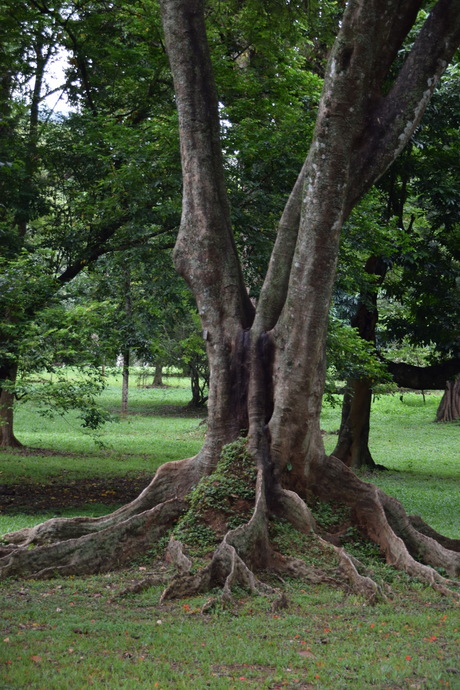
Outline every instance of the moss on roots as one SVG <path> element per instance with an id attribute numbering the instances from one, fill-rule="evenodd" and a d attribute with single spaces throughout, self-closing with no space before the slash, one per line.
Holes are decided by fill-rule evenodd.
<path id="1" fill-rule="evenodd" d="M 200 556 L 213 550 L 228 530 L 234 529 L 248 521 L 253 511 L 257 473 L 253 459 L 248 451 L 246 439 L 240 438 L 224 447 L 215 470 L 211 475 L 202 478 L 198 484 L 187 497 L 190 506 L 188 511 L 181 517 L 173 531 L 173 538 L 183 543 L 191 555 Z"/>

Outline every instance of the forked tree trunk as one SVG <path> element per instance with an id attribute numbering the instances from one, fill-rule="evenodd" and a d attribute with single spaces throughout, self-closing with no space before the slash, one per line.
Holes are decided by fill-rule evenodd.
<path id="1" fill-rule="evenodd" d="M 356 202 L 394 160 L 415 129 L 438 79 L 460 40 L 460 0 L 440 0 L 416 39 L 408 59 L 389 89 L 388 80 L 391 67 L 422 3 L 414 0 L 349 0 L 327 68 L 317 122 L 309 154 L 283 213 L 267 276 L 255 311 L 248 297 L 232 233 L 219 138 L 218 104 L 207 44 L 202 0 L 161 0 L 163 22 L 178 106 L 183 177 L 183 212 L 175 253 L 175 265 L 195 293 L 210 364 L 208 432 L 202 451 L 194 458 L 162 466 L 148 488 L 132 503 L 105 518 L 57 520 L 7 536 L 12 545 L 5 548 L 0 570 L 5 576 L 29 572 L 41 576 L 108 569 L 126 553 L 145 548 L 169 528 L 185 509 L 187 492 L 202 476 L 213 472 L 223 446 L 245 433 L 257 471 L 254 511 L 248 523 L 226 533 L 207 568 L 197 573 L 189 573 L 191 563 L 176 540 L 171 540 L 170 555 L 182 572 L 165 592 L 164 597 L 202 591 L 219 583 L 226 595 L 237 581 L 253 591 L 267 591 L 250 570 L 278 563 L 268 538 L 268 515 L 281 515 L 304 532 L 315 527 L 305 500 L 312 491 L 322 498 L 351 506 L 359 528 L 379 545 L 389 562 L 428 582 L 443 585 L 444 580 L 432 567 L 416 562 L 414 555 L 453 574 L 460 573 L 460 556 L 452 551 L 458 544 L 441 545 L 435 536 L 411 522 L 400 505 L 373 486 L 360 481 L 342 461 L 325 455 L 319 423 L 325 372 L 325 338 L 342 224 Z M 360 590 L 376 596 L 373 582 L 357 573 L 353 560 L 339 552 L 341 568 Z M 306 563 L 286 558 L 283 571 L 308 578 Z M 28 551 L 28 544 L 56 543 Z"/>

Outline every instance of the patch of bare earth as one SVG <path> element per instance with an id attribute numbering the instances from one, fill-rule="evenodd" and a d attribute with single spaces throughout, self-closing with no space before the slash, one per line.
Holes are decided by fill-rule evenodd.
<path id="1" fill-rule="evenodd" d="M 9 513 L 23 511 L 28 513 L 41 512 L 47 510 L 61 510 L 93 503 L 100 503 L 109 505 L 124 504 L 133 500 L 148 484 L 151 479 L 150 475 L 138 475 L 82 479 L 63 482 L 59 479 L 53 479 L 45 484 L 39 483 L 0 484 L 0 513 Z"/>

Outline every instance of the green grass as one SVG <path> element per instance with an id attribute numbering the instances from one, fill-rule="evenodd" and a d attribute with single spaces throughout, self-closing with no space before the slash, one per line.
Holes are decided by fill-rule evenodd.
<path id="1" fill-rule="evenodd" d="M 161 586 L 140 594 L 111 599 L 127 582 L 138 579 L 146 573 L 132 570 L 121 574 L 47 582 L 7 583 L 0 594 L 4 606 L 0 646 L 0 662 L 3 666 L 2 689 L 23 688 L 57 690 L 80 688 L 104 688 L 225 689 L 250 687 L 257 688 L 414 688 L 457 687 L 459 627 L 458 608 L 444 598 L 407 582 L 399 586 L 398 598 L 394 602 L 368 607 L 359 598 L 323 587 L 308 587 L 286 583 L 290 607 L 278 615 L 272 612 L 270 597 L 249 597 L 242 592 L 227 609 L 219 605 L 211 615 L 201 615 L 200 610 L 207 597 L 158 604 Z"/>
<path id="2" fill-rule="evenodd" d="M 402 502 L 408 512 L 418 514 L 440 532 L 454 538 L 460 538 L 460 423 L 438 424 L 434 422 L 437 407 L 441 398 L 440 394 L 427 394 L 424 401 L 419 393 L 404 394 L 402 402 L 399 395 L 381 395 L 372 405 L 370 447 L 374 460 L 390 471 L 362 475 L 364 479 L 373 482 Z M 337 440 L 336 432 L 340 424 L 340 407 L 328 408 L 323 411 L 323 427 L 326 431 L 325 442 L 327 451 L 332 452 Z"/>
<path id="3" fill-rule="evenodd" d="M 460 621 L 458 604 L 370 557 L 376 578 L 391 588 L 390 600 L 370 608 L 361 598 L 325 586 L 313 586 L 287 580 L 284 584 L 290 608 L 274 614 L 271 607 L 273 597 L 251 597 L 242 591 L 228 607 L 218 604 L 209 615 L 200 614 L 207 596 L 159 605 L 161 585 L 140 594 L 116 597 L 125 586 L 153 571 L 167 578 L 168 572 L 148 555 L 128 570 L 94 577 L 57 579 L 49 582 L 5 581 L 0 590 L 0 689 L 34 690 L 162 688 L 166 690 L 254 688 L 322 689 L 373 688 L 460 688 L 459 640 Z M 44 420 L 25 405 L 18 414 L 17 433 L 24 444 L 54 451 L 51 455 L 27 456 L 0 452 L 0 483 L 86 477 L 123 475 L 127 472 L 154 472 L 159 463 L 193 454 L 200 446 L 204 432 L 197 417 L 179 416 L 173 406 L 186 404 L 190 397 L 185 383 L 177 387 L 158 390 L 131 389 L 131 416 L 108 426 L 102 432 L 103 450 L 80 431 L 76 418 Z M 376 461 L 388 467 L 390 471 L 363 477 L 375 482 L 449 536 L 459 537 L 460 491 L 459 424 L 437 425 L 432 422 L 440 396 L 428 396 L 425 406 L 419 395 L 405 395 L 402 403 L 397 396 L 382 396 L 374 403 L 370 445 Z M 341 408 L 325 408 L 322 422 L 328 451 L 334 447 Z M 39 522 L 51 515 L 0 515 L 0 531 L 8 531 Z M 119 409 L 119 382 L 113 381 L 103 397 L 107 409 Z M 101 514 L 110 508 L 100 503 L 84 510 L 85 514 Z"/>
<path id="4" fill-rule="evenodd" d="M 52 475 L 64 474 L 69 479 L 95 475 L 118 474 L 141 471 L 153 474 L 161 463 L 195 454 L 201 446 L 204 431 L 200 424 L 203 415 L 187 411 L 186 406 L 191 397 L 186 380 L 168 379 L 168 387 L 160 389 L 139 389 L 133 384 L 130 389 L 129 416 L 123 419 L 118 413 L 120 406 L 120 383 L 110 376 L 110 384 L 102 395 L 102 405 L 115 415 L 114 421 L 106 424 L 95 437 L 82 429 L 76 413 L 57 416 L 53 419 L 43 418 L 36 409 L 26 404 L 18 406 L 15 421 L 15 433 L 24 445 L 53 452 L 48 455 L 26 456 L 22 454 L 1 452 L 0 457 L 0 483 L 14 482 L 18 479 L 29 481 L 41 481 Z"/>

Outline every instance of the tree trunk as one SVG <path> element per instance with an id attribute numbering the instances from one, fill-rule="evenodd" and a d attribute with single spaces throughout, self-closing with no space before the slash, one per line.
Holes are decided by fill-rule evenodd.
<path id="1" fill-rule="evenodd" d="M 125 335 L 124 349 L 122 353 L 122 389 L 121 412 L 122 416 L 128 415 L 129 381 L 130 355 L 129 339 L 126 340 L 127 336 Z M 125 322 L 125 326 L 128 330 L 130 326 L 132 317 L 131 282 L 131 270 L 129 264 L 126 264 L 123 269 L 123 280 L 124 294 L 122 306 Z"/>
<path id="2" fill-rule="evenodd" d="M 0 387 L 0 447 L 18 448 L 23 446 L 14 435 L 14 406 L 15 398 L 13 390 L 17 375 L 17 367 L 13 366 L 7 371 L 2 371 L 2 380 L 8 385 Z"/>
<path id="3" fill-rule="evenodd" d="M 375 468 L 376 466 L 369 449 L 370 416 L 372 395 L 372 385 L 368 379 L 353 379 L 348 382 L 349 390 L 345 391 L 342 407 L 342 415 L 338 441 L 332 455 L 340 459 L 349 467 L 355 469 L 363 467 Z"/>
<path id="4" fill-rule="evenodd" d="M 156 387 L 162 387 L 163 385 L 163 379 L 162 375 L 163 371 L 163 368 L 161 363 L 155 363 L 155 368 L 153 382 L 153 386 Z"/>
<path id="5" fill-rule="evenodd" d="M 446 385 L 445 391 L 439 405 L 436 415 L 436 422 L 448 422 L 456 420 L 460 418 L 460 375 L 453 381 L 448 381 Z"/>
<path id="6" fill-rule="evenodd" d="M 349 380 L 347 384 L 347 391 L 344 396 L 342 407 L 342 414 L 338 442 L 332 454 L 342 460 L 349 467 L 356 468 L 367 467 L 374 470 L 377 466 L 372 457 L 369 447 L 369 439 L 372 393 L 372 382 L 366 378 L 361 380 L 355 379 Z M 372 256 L 367 260 L 364 270 L 367 274 L 374 275 L 377 279 L 373 290 L 361 295 L 355 314 L 351 320 L 351 326 L 357 328 L 360 337 L 376 346 L 376 327 L 378 319 L 377 300 L 377 288 L 383 281 L 387 272 L 387 266 L 381 258 L 376 256 Z"/>
<path id="7" fill-rule="evenodd" d="M 208 433 L 202 451 L 194 458 L 161 466 L 149 487 L 132 503 L 103 518 L 50 521 L 6 536 L 12 545 L 4 547 L 0 572 L 5 576 L 30 572 L 40 577 L 113 568 L 128 543 L 130 557 L 163 535 L 187 508 L 187 494 L 200 478 L 214 471 L 223 447 L 244 434 L 256 475 L 252 516 L 243 524 L 225 533 L 208 566 L 197 573 L 190 571 L 191 562 L 176 539 L 170 541 L 170 555 L 180 571 L 162 597 L 199 592 L 219 584 L 226 597 L 237 582 L 255 592 L 271 590 L 257 579 L 252 571 L 269 567 L 308 578 L 308 566 L 295 560 L 278 558 L 268 537 L 268 517 L 282 516 L 303 532 L 316 528 L 306 502 L 312 493 L 322 499 L 351 506 L 355 524 L 380 547 L 388 562 L 431 584 L 444 588 L 447 582 L 430 566 L 443 567 L 451 576 L 460 573 L 460 555 L 409 519 L 400 505 L 372 485 L 362 482 L 342 461 L 325 455 L 319 423 L 325 372 L 325 338 L 342 224 L 355 203 L 393 161 L 412 135 L 442 71 L 460 41 L 460 0 L 440 0 L 415 40 L 409 57 L 392 84 L 388 83 L 390 69 L 422 3 L 412 0 L 350 0 L 327 67 L 317 122 L 310 151 L 283 214 L 266 279 L 255 310 L 248 298 L 232 233 L 219 138 L 218 102 L 207 44 L 202 0 L 161 0 L 163 23 L 178 107 L 183 177 L 183 213 L 174 256 L 176 265 L 195 294 L 210 364 Z M 370 579 L 359 574 L 354 561 L 338 549 L 340 567 L 355 589 L 375 599 L 377 589 Z M 231 468 L 236 472 L 241 456 L 231 454 Z M 28 551 L 27 545 L 53 542 Z"/>
<path id="8" fill-rule="evenodd" d="M 130 359 L 130 353 L 129 348 L 123 352 L 122 357 L 122 386 L 121 409 L 121 414 L 125 417 L 128 413 L 129 389 L 129 381 Z"/>

